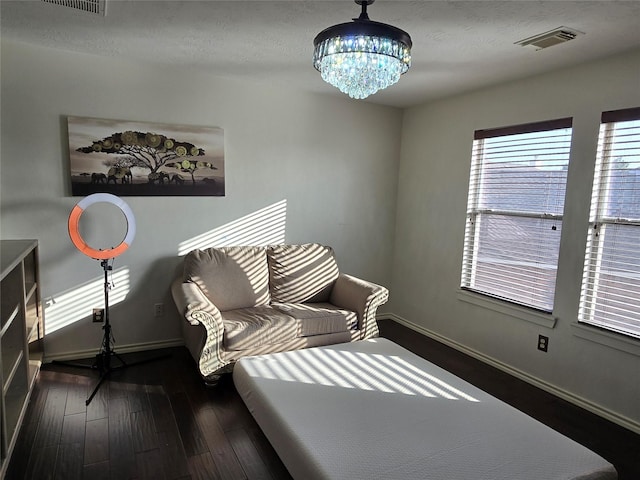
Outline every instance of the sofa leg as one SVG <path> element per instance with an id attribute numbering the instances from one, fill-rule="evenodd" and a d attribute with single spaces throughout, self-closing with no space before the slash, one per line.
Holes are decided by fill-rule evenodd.
<path id="1" fill-rule="evenodd" d="M 215 387 L 218 385 L 222 375 L 218 374 L 211 374 L 204 378 L 205 385 L 209 387 Z"/>

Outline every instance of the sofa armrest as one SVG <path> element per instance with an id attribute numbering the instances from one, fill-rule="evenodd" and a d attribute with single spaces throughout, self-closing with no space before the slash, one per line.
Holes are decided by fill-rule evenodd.
<path id="1" fill-rule="evenodd" d="M 177 278 L 172 284 L 172 295 L 177 308 L 186 321 L 195 326 L 202 324 L 206 331 L 206 338 L 198 363 L 199 369 L 204 378 L 209 376 L 224 365 L 222 346 L 223 342 L 224 326 L 220 312 L 216 306 L 212 303 L 195 283 L 183 282 L 181 278 Z"/>
<path id="2" fill-rule="evenodd" d="M 349 275 L 341 273 L 335 283 L 330 296 L 330 302 L 337 307 L 344 308 L 356 312 L 358 317 L 358 324 L 359 328 L 362 332 L 361 339 L 377 337 L 379 333 L 376 318 L 376 311 L 379 306 L 387 302 L 389 295 L 388 289 L 379 285 L 359 279 Z"/>

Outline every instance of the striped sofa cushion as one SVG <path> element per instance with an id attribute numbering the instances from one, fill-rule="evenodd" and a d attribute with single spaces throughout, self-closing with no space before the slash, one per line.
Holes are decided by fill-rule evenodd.
<path id="1" fill-rule="evenodd" d="M 272 302 L 289 303 L 327 302 L 334 284 L 339 275 L 339 271 L 332 248 L 314 243 L 298 245 L 275 245 L 267 247 L 267 255 L 269 270 L 269 279 L 271 294 Z"/>

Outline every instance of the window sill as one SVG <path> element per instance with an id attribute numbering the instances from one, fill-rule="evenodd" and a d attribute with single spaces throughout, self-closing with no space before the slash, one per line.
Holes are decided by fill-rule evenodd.
<path id="1" fill-rule="evenodd" d="M 538 312 L 518 305 L 465 290 L 458 290 L 457 296 L 459 300 L 468 303 L 491 310 L 542 326 L 550 329 L 554 328 L 557 320 L 551 313 Z"/>
<path id="2" fill-rule="evenodd" d="M 573 335 L 612 348 L 629 353 L 633 355 L 640 356 L 640 341 L 614 332 L 611 332 L 577 322 L 573 322 L 571 325 Z"/>

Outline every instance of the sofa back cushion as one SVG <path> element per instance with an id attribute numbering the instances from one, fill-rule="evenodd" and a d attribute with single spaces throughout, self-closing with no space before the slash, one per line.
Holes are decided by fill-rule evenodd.
<path id="1" fill-rule="evenodd" d="M 334 284 L 339 275 L 333 248 L 316 244 L 304 244 L 302 245 L 275 245 L 267 247 L 271 296 L 272 302 L 291 303 L 316 302 L 327 302 Z"/>
<path id="2" fill-rule="evenodd" d="M 203 250 L 196 249 L 187 254 L 184 261 L 184 281 L 196 283 L 206 296 L 222 311 L 266 305 L 270 304 L 269 285 L 268 287 L 269 275 L 265 247 L 232 247 L 210 248 Z"/>

